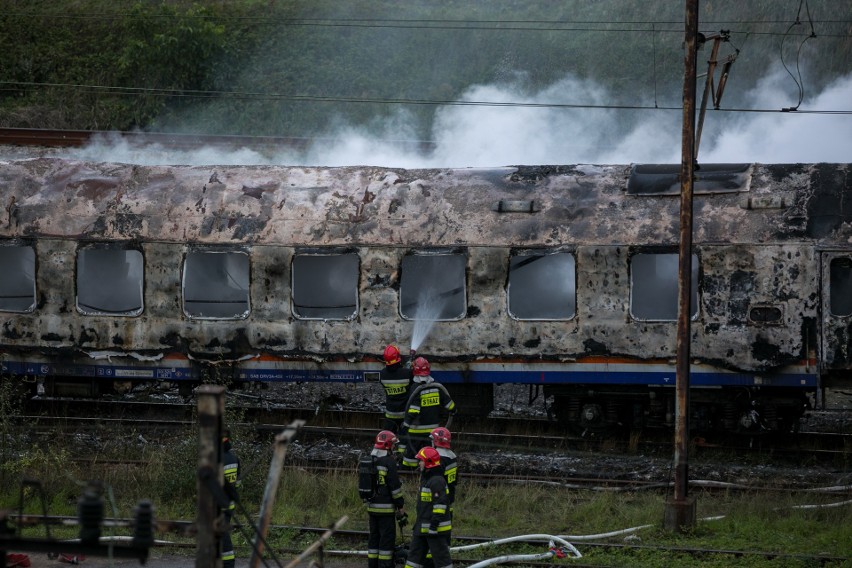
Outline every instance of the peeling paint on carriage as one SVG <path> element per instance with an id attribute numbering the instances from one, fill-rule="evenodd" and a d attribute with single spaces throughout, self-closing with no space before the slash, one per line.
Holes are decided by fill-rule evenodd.
<path id="1" fill-rule="evenodd" d="M 384 344 L 411 336 L 411 322 L 399 316 L 400 268 L 403 257 L 419 249 L 458 252 L 466 257 L 466 314 L 458 321 L 439 321 L 422 349 L 449 380 L 479 380 L 477 360 L 513 360 L 526 370 L 543 361 L 575 362 L 588 357 L 622 358 L 635 363 L 666 363 L 674 357 L 675 324 L 670 321 L 638 321 L 631 316 L 631 260 L 636 253 L 677 253 L 679 200 L 673 195 L 629 195 L 626 190 L 630 166 L 526 166 L 485 169 L 398 170 L 369 167 L 322 168 L 261 166 L 165 167 L 38 159 L 0 163 L 0 189 L 15 209 L 0 226 L 0 245 L 18 244 L 35 247 L 37 306 L 32 313 L 7 313 L 0 350 L 34 351 L 33 358 L 79 358 L 79 351 L 109 350 L 147 356 L 172 352 L 226 366 L 252 355 L 254 376 L 329 377 L 331 361 L 350 361 L 368 370 Z M 692 329 L 692 355 L 696 363 L 724 370 L 726 380 L 770 384 L 774 375 L 793 382 L 791 368 L 813 384 L 815 358 L 834 375 L 852 373 L 852 324 L 824 313 L 825 250 L 852 256 L 852 194 L 848 165 L 755 165 L 741 191 L 695 195 L 693 244 L 699 261 L 698 315 Z M 141 250 L 144 264 L 144 310 L 137 318 L 82 314 L 75 311 L 75 261 L 78 248 L 90 243 L 115 243 Z M 245 320 L 193 320 L 183 310 L 182 267 L 186 252 L 198 249 L 249 253 L 251 310 Z M 507 316 L 510 255 L 519 251 L 568 252 L 576 259 L 576 310 L 570 319 L 528 321 Z M 352 320 L 303 320 L 293 313 L 291 270 L 294 256 L 307 252 L 356 253 L 359 261 L 358 308 Z M 613 363 L 595 371 L 637 378 L 644 372 Z M 280 365 L 307 356 L 304 376 Z M 500 203 L 529 203 L 530 207 L 494 207 Z M 282 360 L 264 368 L 263 354 Z M 568 371 L 553 380 L 568 383 L 574 380 Z"/>

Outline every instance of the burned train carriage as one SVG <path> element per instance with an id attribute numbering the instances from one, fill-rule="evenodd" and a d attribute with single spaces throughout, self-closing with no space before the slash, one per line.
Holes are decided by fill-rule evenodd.
<path id="1" fill-rule="evenodd" d="M 189 385 L 208 379 L 234 383 L 270 381 L 360 381 L 376 379 L 383 345 L 393 341 L 429 356 L 434 376 L 453 391 L 464 411 L 490 411 L 494 383 L 526 383 L 543 391 L 561 421 L 581 427 L 670 425 L 674 411 L 679 202 L 677 168 L 660 166 L 573 166 L 408 170 L 367 167 L 159 167 L 37 159 L 0 163 L 5 218 L 0 225 L 0 308 L 3 318 L 0 352 L 4 376 L 33 381 L 53 393 L 65 388 L 102 390 L 116 381 L 167 380 Z M 852 192 L 849 165 L 703 165 L 695 185 L 691 325 L 691 426 L 721 429 L 790 428 L 823 385 L 849 379 L 852 369 Z"/>

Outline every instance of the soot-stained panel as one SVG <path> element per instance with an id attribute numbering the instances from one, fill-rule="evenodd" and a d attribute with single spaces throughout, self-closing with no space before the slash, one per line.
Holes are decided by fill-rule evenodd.
<path id="1" fill-rule="evenodd" d="M 839 168 L 832 164 L 818 164 L 814 166 L 811 178 L 812 187 L 820 189 L 813 192 L 808 202 L 807 211 L 808 215 L 807 232 L 808 236 L 818 239 L 825 237 L 841 229 L 844 225 L 848 228 L 852 228 L 852 182 L 848 170 Z"/>

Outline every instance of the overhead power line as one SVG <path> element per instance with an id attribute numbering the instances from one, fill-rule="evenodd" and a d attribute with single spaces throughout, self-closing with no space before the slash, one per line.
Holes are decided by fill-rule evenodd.
<path id="1" fill-rule="evenodd" d="M 137 18 L 171 18 L 227 20 L 231 21 L 268 22 L 272 24 L 319 24 L 323 23 L 336 24 L 354 23 L 391 24 L 434 24 L 447 25 L 476 24 L 551 25 L 580 24 L 663 25 L 680 25 L 682 33 L 682 20 L 615 20 L 593 19 L 588 20 L 564 19 L 553 20 L 483 19 L 423 18 L 296 18 L 261 16 L 242 16 L 192 13 L 176 14 L 166 14 L 119 12 L 105 12 L 72 14 L 66 12 L 58 13 L 8 12 L 6 16 L 19 17 L 68 19 L 104 19 L 120 17 Z M 754 25 L 786 25 L 790 23 L 790 19 L 725 20 L 709 20 L 702 20 L 702 25 L 710 24 L 714 25 L 740 23 Z M 815 23 L 838 24 L 851 24 L 852 19 L 809 19 Z"/>
<path id="2" fill-rule="evenodd" d="M 805 0 L 800 0 L 798 12 L 794 23 L 790 25 L 787 31 L 791 31 L 794 26 L 801 25 L 800 17 L 802 8 L 804 5 L 810 25 L 810 32 L 801 42 L 797 51 L 796 64 L 796 69 L 798 78 L 791 72 L 784 60 L 783 46 L 785 37 L 782 41 L 779 47 L 781 62 L 785 69 L 797 86 L 799 92 L 798 103 L 794 106 L 788 107 L 783 110 L 792 111 L 797 111 L 802 102 L 804 97 L 804 81 L 801 74 L 799 63 L 802 49 L 805 43 L 808 39 L 816 37 L 813 20 L 811 18 L 809 6 Z"/>
<path id="3" fill-rule="evenodd" d="M 165 89 L 130 87 L 116 87 L 101 85 L 0 81 L 0 91 L 20 90 L 12 87 L 41 87 L 74 89 L 84 92 L 100 93 L 127 96 L 148 95 L 166 97 L 178 97 L 206 99 L 221 98 L 248 100 L 277 100 L 299 102 L 381 104 L 450 106 L 568 109 L 643 110 L 681 110 L 682 106 L 659 106 L 655 104 L 641 105 L 570 103 L 550 103 L 507 101 L 479 101 L 354 97 L 341 97 L 236 91 Z M 728 108 L 715 109 L 724 112 L 753 113 L 764 113 L 783 112 L 780 109 Z M 852 110 L 835 110 L 815 109 L 813 110 L 797 110 L 796 113 L 810 114 L 852 115 Z"/>
<path id="4" fill-rule="evenodd" d="M 467 31 L 530 31 L 543 32 L 562 31 L 573 32 L 642 33 L 653 32 L 682 34 L 681 22 L 664 20 L 659 21 L 647 20 L 624 21 L 620 20 L 464 20 L 442 19 L 346 19 L 324 18 L 273 18 L 261 16 L 224 16 L 209 14 L 136 14 L 127 12 L 82 14 L 43 14 L 19 12 L 6 15 L 12 17 L 34 19 L 41 18 L 75 20 L 95 20 L 119 18 L 189 20 L 193 19 L 238 22 L 265 25 L 316 27 L 458 30 Z M 757 26 L 790 25 L 789 20 L 709 20 L 701 23 L 707 27 L 723 26 L 730 27 L 738 25 Z M 737 31 L 732 29 L 732 33 L 751 33 L 756 35 L 789 36 L 789 31 Z M 852 20 L 812 20 L 813 23 L 828 25 L 852 25 Z M 821 37 L 852 38 L 848 33 L 835 34 L 820 33 Z M 674 26 L 670 28 L 660 27 L 666 25 Z"/>

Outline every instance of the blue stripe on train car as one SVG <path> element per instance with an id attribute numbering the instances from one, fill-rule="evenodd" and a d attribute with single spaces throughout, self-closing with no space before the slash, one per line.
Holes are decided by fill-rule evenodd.
<path id="1" fill-rule="evenodd" d="M 256 368 L 251 369 L 241 369 L 236 372 L 236 379 L 242 381 L 296 382 L 364 382 L 364 371 L 341 370 L 292 369 Z"/>
<path id="2" fill-rule="evenodd" d="M 450 384 L 472 383 L 477 384 L 521 383 L 526 384 L 605 384 L 674 386 L 676 379 L 675 372 L 647 371 L 538 371 L 534 370 L 464 371 L 436 371 L 431 374 L 439 382 Z M 817 374 L 791 373 L 757 376 L 752 374 L 719 372 L 696 372 L 690 374 L 690 385 L 698 387 L 725 386 L 754 386 L 816 388 L 820 383 Z M 271 368 L 265 369 L 255 368 L 248 370 L 239 370 L 237 376 L 238 380 L 249 381 L 344 382 L 364 382 L 366 375 L 375 371 L 289 369 L 285 370 Z"/>
<path id="3" fill-rule="evenodd" d="M 433 371 L 432 376 L 439 382 L 450 384 L 476 383 L 483 384 L 515 383 L 528 384 L 608 384 L 662 386 L 674 386 L 676 379 L 674 371 L 625 369 L 619 370 L 595 371 L 586 370 L 544 371 L 532 369 Z M 109 380 L 133 379 L 172 380 L 200 380 L 200 374 L 197 367 L 173 367 L 148 365 L 132 366 L 36 363 L 11 361 L 3 361 L 0 366 L 4 373 L 32 376 L 71 376 Z M 704 371 L 690 373 L 690 385 L 698 387 L 753 386 L 815 388 L 819 387 L 819 376 L 813 373 L 777 373 L 769 375 Z M 239 381 L 300 382 L 365 382 L 365 375 L 376 372 L 347 369 L 288 369 L 256 368 L 235 370 L 234 378 Z"/>
<path id="4" fill-rule="evenodd" d="M 104 365 L 66 364 L 38 363 L 6 361 L 0 364 L 2 372 L 14 375 L 31 376 L 56 376 L 77 377 L 110 380 L 133 379 L 141 380 L 148 379 L 181 381 L 182 380 L 199 380 L 198 370 L 190 367 L 183 368 L 152 366 L 126 366 Z"/>

